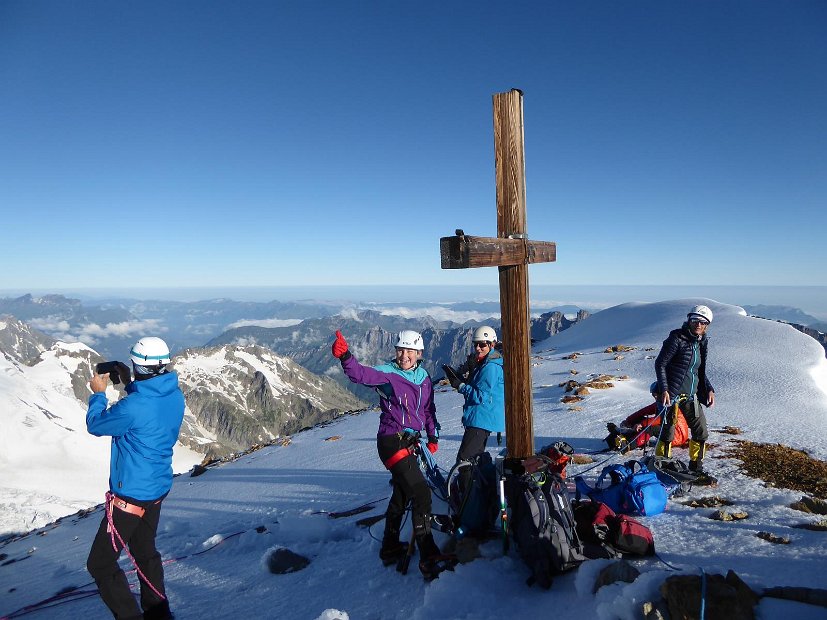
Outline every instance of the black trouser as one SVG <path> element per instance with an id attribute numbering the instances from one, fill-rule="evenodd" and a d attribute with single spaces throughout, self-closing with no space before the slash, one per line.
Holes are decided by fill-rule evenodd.
<path id="1" fill-rule="evenodd" d="M 398 539 L 401 525 L 408 503 L 412 501 L 412 524 L 417 538 L 430 533 L 431 491 L 419 467 L 415 453 L 397 462 L 391 469 L 393 491 L 386 512 L 385 539 Z M 383 463 L 408 444 L 397 434 L 377 437 L 377 449 Z"/>
<path id="2" fill-rule="evenodd" d="M 477 427 L 466 427 L 457 456 L 456 462 L 469 461 L 480 454 L 485 451 L 486 444 L 491 432 Z M 461 468 L 459 473 L 460 487 L 463 493 L 467 492 L 468 486 L 470 482 L 472 471 L 472 467 L 466 466 Z"/>
<path id="3" fill-rule="evenodd" d="M 690 431 L 692 440 L 701 443 L 705 443 L 708 438 L 708 432 L 707 423 L 704 411 L 697 398 L 698 397 L 686 398 L 679 402 L 679 407 L 685 418 Z M 660 440 L 667 443 L 671 443 L 674 438 L 675 415 L 673 403 L 668 409 L 667 414 L 664 416 L 666 420 Z"/>
<path id="4" fill-rule="evenodd" d="M 457 456 L 457 462 L 465 460 L 467 461 L 485 451 L 486 444 L 491 432 L 477 427 L 466 427 Z"/>
<path id="5" fill-rule="evenodd" d="M 87 561 L 87 569 L 96 582 L 102 599 L 116 618 L 144 618 L 141 610 L 150 611 L 159 606 L 166 607 L 166 601 L 159 597 L 140 579 L 141 601 L 140 609 L 130 589 L 125 573 L 117 563 L 123 546 L 115 535 L 116 551 L 113 547 L 106 516 L 104 516 L 92 545 Z M 112 515 L 115 528 L 128 547 L 140 570 L 156 590 L 165 596 L 163 568 L 160 554 L 155 547 L 155 538 L 160 515 L 161 505 L 160 501 L 145 506 L 145 514 L 140 517 L 113 507 Z"/>

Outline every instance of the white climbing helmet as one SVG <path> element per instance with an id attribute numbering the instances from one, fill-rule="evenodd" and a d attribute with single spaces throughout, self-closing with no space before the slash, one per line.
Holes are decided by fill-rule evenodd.
<path id="1" fill-rule="evenodd" d="M 713 318 L 713 314 L 710 308 L 704 305 L 698 305 L 693 307 L 687 315 L 688 319 L 696 318 L 700 318 L 705 320 L 710 323 L 712 322 Z"/>
<path id="2" fill-rule="evenodd" d="M 130 357 L 132 362 L 137 365 L 146 367 L 166 365 L 171 363 L 170 353 L 169 348 L 163 339 L 156 337 L 143 337 L 135 344 L 130 351 Z"/>
<path id="3" fill-rule="evenodd" d="M 421 351 L 424 351 L 424 343 L 421 333 L 411 330 L 404 330 L 398 333 L 397 340 L 394 346 L 397 348 L 402 348 Z"/>
<path id="4" fill-rule="evenodd" d="M 489 326 L 481 326 L 474 330 L 472 338 L 472 342 L 496 342 L 497 338 L 495 330 Z"/>

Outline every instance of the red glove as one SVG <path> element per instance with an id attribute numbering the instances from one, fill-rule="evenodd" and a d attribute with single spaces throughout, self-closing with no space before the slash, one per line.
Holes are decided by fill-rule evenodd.
<path id="1" fill-rule="evenodd" d="M 438 449 L 438 439 L 433 436 L 429 436 L 428 439 L 427 447 L 431 454 L 435 454 Z"/>
<path id="2" fill-rule="evenodd" d="M 332 346 L 332 355 L 337 358 L 341 359 L 348 351 L 348 345 L 346 341 L 342 335 L 341 331 L 337 330 L 336 333 L 336 339 Z"/>

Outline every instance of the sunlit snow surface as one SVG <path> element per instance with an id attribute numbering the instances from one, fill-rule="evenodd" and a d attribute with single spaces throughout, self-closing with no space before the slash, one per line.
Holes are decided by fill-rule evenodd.
<path id="1" fill-rule="evenodd" d="M 166 560 L 166 586 L 176 618 L 235 617 L 325 620 L 548 617 L 561 613 L 575 618 L 638 619 L 640 603 L 657 597 L 658 584 L 674 571 L 657 558 L 633 562 L 643 574 L 632 584 L 616 584 L 592 593 L 595 576 L 608 561 L 590 561 L 554 582 L 550 592 L 525 586 L 528 570 L 513 550 L 505 557 L 499 540 L 482 545 L 482 557 L 426 585 L 413 562 L 407 576 L 382 566 L 377 558 L 382 522 L 367 530 L 354 525 L 360 517 L 383 512 L 390 490 L 388 478 L 375 452 L 376 412 L 368 412 L 296 435 L 290 445 L 265 448 L 195 477 L 178 476 L 163 509 L 157 544 Z M 649 402 L 648 387 L 653 378 L 653 359 L 669 330 L 680 325 L 688 308 L 699 300 L 682 300 L 648 304 L 628 304 L 608 309 L 556 337 L 535 345 L 533 359 L 535 444 L 539 446 L 563 438 L 583 453 L 602 449 L 606 422 L 617 421 Z M 790 527 L 815 518 L 787 508 L 802 493 L 770 488 L 737 472 L 736 460 L 716 458 L 731 436 L 712 431 L 706 467 L 721 480 L 718 488 L 693 490 L 694 497 L 716 494 L 736 502 L 730 509 L 747 511 L 749 519 L 728 523 L 708 519 L 713 509 L 690 508 L 671 501 L 666 513 L 642 519 L 653 531 L 659 558 L 687 573 L 736 571 L 753 589 L 776 585 L 826 587 L 827 534 Z M 716 391 L 717 405 L 707 412 L 711 430 L 736 425 L 750 441 L 785 443 L 827 460 L 827 404 L 825 351 L 812 339 L 783 324 L 747 317 L 741 309 L 704 300 L 716 314 L 710 330 L 709 374 Z M 73 517 L 0 547 L 12 563 L 0 567 L 0 615 L 41 600 L 67 587 L 89 584 L 84 561 L 101 516 L 100 510 L 84 519 Z M 436 460 L 446 471 L 453 463 L 461 436 L 461 396 L 444 389 L 435 396 L 442 434 Z M 571 411 L 560 400 L 572 368 L 580 381 L 595 373 L 630 377 L 607 390 L 595 390 L 581 403 L 583 411 Z M 281 546 L 312 559 L 308 569 L 285 575 L 272 575 L 262 566 L 266 553 Z M 96 596 L 37 612 L 36 618 L 106 617 L 106 609 Z M 758 607 L 760 618 L 825 618 L 826 609 L 766 599 Z M 380 499 L 373 511 L 337 520 L 312 512 L 344 509 Z M 790 537 L 791 545 L 776 545 L 756 538 L 759 530 Z M 619 359 L 603 350 L 618 343 L 636 347 Z M 2 454 L 5 481 L 8 466 L 24 456 Z M 574 351 L 583 354 L 575 361 L 562 359 Z M 435 511 L 444 511 L 444 504 L 435 500 Z M 597 475 L 599 467 L 586 473 L 587 479 Z"/>

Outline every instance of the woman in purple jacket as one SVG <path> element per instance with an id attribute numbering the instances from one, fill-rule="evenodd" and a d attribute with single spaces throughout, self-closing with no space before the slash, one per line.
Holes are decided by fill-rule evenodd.
<path id="1" fill-rule="evenodd" d="M 414 451 L 421 435 L 427 436 L 429 451 L 436 453 L 438 445 L 438 425 L 435 414 L 432 383 L 427 371 L 420 365 L 424 346 L 421 334 L 410 330 L 399 332 L 396 342 L 394 361 L 374 367 L 363 366 L 350 352 L 347 343 L 340 331 L 336 331 L 336 340 L 332 347 L 332 353 L 340 362 L 345 373 L 352 382 L 376 388 L 380 396 L 380 421 L 377 436 L 377 447 L 380 458 L 392 476 L 393 492 L 386 512 L 385 527 L 380 557 L 385 565 L 395 564 L 407 552 L 407 545 L 399 539 L 403 519 L 408 503 L 412 501 L 412 522 L 421 560 L 418 566 L 426 579 L 434 577 L 443 558 L 430 530 L 431 502 L 431 491 L 421 471 Z"/>

